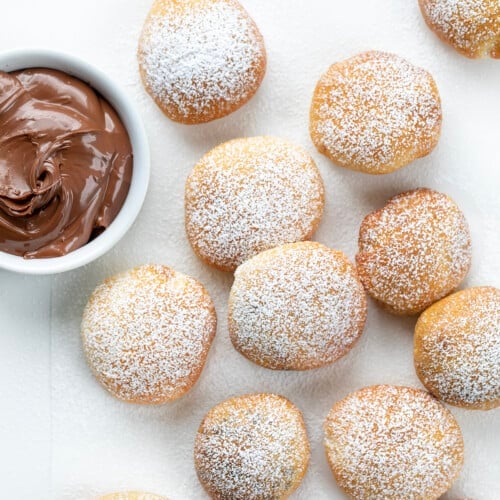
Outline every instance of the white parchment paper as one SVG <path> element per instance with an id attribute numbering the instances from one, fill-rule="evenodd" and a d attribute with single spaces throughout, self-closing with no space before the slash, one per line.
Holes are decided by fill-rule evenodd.
<path id="1" fill-rule="evenodd" d="M 303 410 L 312 446 L 312 458 L 308 474 L 294 499 L 343 498 L 329 470 L 322 445 L 322 422 L 332 404 L 353 390 L 375 383 L 404 384 L 421 387 L 413 370 L 412 333 L 416 318 L 394 318 L 370 303 L 365 334 L 352 352 L 333 366 L 304 373 L 281 373 L 254 366 L 231 348 L 226 326 L 226 303 L 233 276 L 207 268 L 193 255 L 184 233 L 183 194 L 185 178 L 202 153 L 231 138 L 265 134 L 281 136 L 303 144 L 316 159 L 326 184 L 327 210 L 315 239 L 354 257 L 361 218 L 399 192 L 424 185 L 450 194 L 465 213 L 471 227 L 474 249 L 472 270 L 462 286 L 500 285 L 500 61 L 469 61 L 441 43 L 425 26 L 415 0 L 349 0 L 242 0 L 264 34 L 268 52 L 268 71 L 262 87 L 250 103 L 229 117 L 206 125 L 188 127 L 172 123 L 161 114 L 140 85 L 135 55 L 138 35 L 151 1 L 89 0 L 82 2 L 63 0 L 20 0 L 0 2 L 0 50 L 29 46 L 62 49 L 90 61 L 121 82 L 140 107 L 150 140 L 152 156 L 152 180 L 144 208 L 132 230 L 109 254 L 85 268 L 55 277 L 32 278 L 0 272 L 0 377 L 1 381 L 0 458 L 1 497 L 12 499 L 89 499 L 114 490 L 139 489 L 160 493 L 174 500 L 205 498 L 194 471 L 192 452 L 194 435 L 205 411 L 225 398 L 242 393 L 270 391 L 285 395 Z M 219 318 L 218 332 L 201 379 L 187 396 L 172 404 L 154 407 L 131 406 L 114 399 L 97 384 L 84 361 L 78 332 L 82 310 L 92 289 L 108 275 L 145 262 L 165 263 L 204 282 L 215 301 Z M 444 119 L 441 141 L 432 155 L 388 176 L 372 177 L 338 168 L 316 152 L 308 136 L 308 112 L 314 84 L 331 63 L 368 49 L 390 50 L 431 71 L 441 91 Z M 480 412 L 451 409 L 463 429 L 467 458 L 462 475 L 445 498 L 471 497 L 477 500 L 500 499 L 500 411 Z"/>

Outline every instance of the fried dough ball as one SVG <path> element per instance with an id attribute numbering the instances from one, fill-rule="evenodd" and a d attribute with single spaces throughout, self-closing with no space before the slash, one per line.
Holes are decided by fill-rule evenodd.
<path id="1" fill-rule="evenodd" d="M 419 318 L 415 329 L 414 344 L 414 358 L 417 375 L 428 390 L 437 398 L 449 404 L 465 408 L 486 410 L 498 407 L 500 403 L 500 289 L 492 287 L 476 287 L 457 292 L 437 302 L 423 312 Z"/>
<path id="2" fill-rule="evenodd" d="M 228 115 L 242 106 L 255 94 L 263 79 L 266 67 L 266 53 L 262 36 L 255 23 L 237 0 L 155 0 L 145 22 L 139 42 L 138 58 L 141 77 L 145 88 L 163 112 L 172 120 L 186 124 L 196 124 L 208 122 Z"/>
<path id="3" fill-rule="evenodd" d="M 464 446 L 461 431 L 452 414 L 427 392 L 407 387 L 384 385 L 376 385 L 356 391 L 334 405 L 328 414 L 325 424 L 325 444 L 328 461 L 338 485 L 353 499 L 387 500 L 416 499 L 435 500 L 449 489 L 461 470 L 464 457 Z"/>
<path id="4" fill-rule="evenodd" d="M 425 21 L 431 30 L 443 41 L 451 46 L 460 53 L 470 58 L 480 58 L 489 56 L 496 59 L 500 59 L 500 2 L 496 0 L 419 0 L 419 5 Z"/>
<path id="5" fill-rule="evenodd" d="M 310 453 L 308 440 L 302 414 L 291 402 L 284 397 L 272 394 L 252 394 L 229 399 L 217 405 L 208 412 L 201 424 L 196 437 L 194 454 L 196 470 L 201 483 L 211 498 L 218 499 L 247 500 L 285 499 L 299 486 L 307 470 Z"/>
<path id="6" fill-rule="evenodd" d="M 272 137 L 253 137 L 233 140 L 220 145 L 208 152 L 197 164 L 187 179 L 185 193 L 185 221 L 188 238 L 196 254 L 206 263 L 224 271 L 234 271 L 238 265 L 261 251 L 286 243 L 309 239 L 317 228 L 323 213 L 324 205 L 324 190 L 321 176 L 311 156 L 301 147 L 283 139 Z"/>
<path id="7" fill-rule="evenodd" d="M 303 370 L 317 368 L 332 363 L 349 352 L 363 331 L 367 313 L 366 297 L 354 267 L 343 253 L 314 242 L 299 242 L 278 247 L 261 253 L 246 262 L 237 269 L 229 300 L 229 332 L 234 347 L 251 361 L 267 368 L 286 370 Z"/>
<path id="8" fill-rule="evenodd" d="M 332 65 L 320 79 L 314 92 L 310 113 L 310 135 L 317 149 L 339 166 L 371 174 L 383 174 L 392 172 L 431 152 L 437 144 L 440 134 L 442 117 L 440 98 L 436 84 L 429 73 L 394 54 L 372 51 L 359 54 L 344 61 Z"/>
<path id="9" fill-rule="evenodd" d="M 84 350 L 88 363 L 98 381 L 112 394 L 122 400 L 133 403 L 158 404 L 174 400 L 188 392 L 197 380 L 202 370 L 216 330 L 216 316 L 214 306 L 206 290 L 198 281 L 163 265 L 146 265 L 119 274 L 108 279 L 93 292 L 84 311 L 81 330 Z"/>
<path id="10" fill-rule="evenodd" d="M 468 272 L 471 261 L 471 242 L 468 226 L 463 214 L 455 203 L 447 195 L 428 189 L 422 188 L 403 193 L 391 198 L 383 208 L 367 215 L 361 225 L 359 236 L 359 252 L 356 258 L 358 273 L 367 292 L 393 314 L 410 315 L 419 313 L 438 300 L 452 292 L 462 281 Z"/>

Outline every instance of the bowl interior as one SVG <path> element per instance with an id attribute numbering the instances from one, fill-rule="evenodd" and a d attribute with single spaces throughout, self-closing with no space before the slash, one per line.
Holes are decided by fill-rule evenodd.
<path id="1" fill-rule="evenodd" d="M 61 257 L 38 259 L 26 259 L 0 251 L 0 268 L 28 274 L 49 274 L 62 272 L 82 266 L 96 259 L 112 248 L 124 235 L 137 217 L 146 195 L 149 179 L 150 163 L 148 141 L 141 118 L 130 97 L 102 71 L 79 59 L 67 54 L 52 51 L 35 49 L 23 49 L 0 54 L 0 70 L 8 72 L 34 67 L 56 69 L 76 77 L 87 83 L 100 93 L 112 106 L 118 114 L 128 132 L 133 152 L 133 161 L 131 185 L 126 199 L 118 215 L 104 232 L 92 241 L 80 248 Z"/>

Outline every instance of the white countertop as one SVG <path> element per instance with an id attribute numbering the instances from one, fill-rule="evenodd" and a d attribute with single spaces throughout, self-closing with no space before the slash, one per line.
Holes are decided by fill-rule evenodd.
<path id="1" fill-rule="evenodd" d="M 306 479 L 293 498 L 310 499 L 343 498 L 327 466 L 322 443 L 322 421 L 333 403 L 355 389 L 378 382 L 420 386 L 412 364 L 412 331 L 416 319 L 391 317 L 371 303 L 365 334 L 352 352 L 333 366 L 305 373 L 279 373 L 256 367 L 232 349 L 226 329 L 226 300 L 233 277 L 207 268 L 193 254 L 184 235 L 183 192 L 186 175 L 202 154 L 219 143 L 235 137 L 268 134 L 286 137 L 305 146 L 317 161 L 325 181 L 327 198 L 326 213 L 315 239 L 355 257 L 359 225 L 363 217 L 398 192 L 423 185 L 451 194 L 465 213 L 471 227 L 474 249 L 472 269 L 462 287 L 485 284 L 500 286 L 500 61 L 465 59 L 440 42 L 423 23 L 415 0 L 353 0 L 346 2 L 327 0 L 242 0 L 264 34 L 268 53 L 268 72 L 260 90 L 250 103 L 229 117 L 206 125 L 189 127 L 174 124 L 162 115 L 140 85 L 135 56 L 138 34 L 151 0 L 89 0 L 82 2 L 63 0 L 15 0 L 1 3 L 0 50 L 30 46 L 60 49 L 84 58 L 120 81 L 137 101 L 144 118 L 152 153 L 152 180 L 144 208 L 132 230 L 115 249 L 95 263 L 76 271 L 53 277 L 30 277 L 0 272 L 0 381 L 1 406 L 0 433 L 0 497 L 8 499 L 88 499 L 113 490 L 141 489 L 166 495 L 173 500 L 206 498 L 196 478 L 192 456 L 193 438 L 203 416 L 211 406 L 235 394 L 269 391 L 284 394 L 303 410 L 312 446 L 312 460 Z M 219 316 L 218 333 L 198 385 L 185 397 L 175 403 L 156 407 L 131 406 L 114 399 L 96 383 L 83 359 L 79 335 L 80 314 L 91 291 L 105 276 L 145 262 L 164 263 L 203 281 L 214 298 Z M 442 94 L 444 119 L 441 140 L 436 150 L 429 156 L 391 175 L 372 177 L 338 168 L 316 152 L 308 136 L 308 112 L 313 88 L 321 73 L 332 63 L 371 48 L 395 52 L 431 71 Z M 451 408 L 463 429 L 467 457 L 461 477 L 445 498 L 471 497 L 475 500 L 500 499 L 500 411 L 476 412 Z"/>

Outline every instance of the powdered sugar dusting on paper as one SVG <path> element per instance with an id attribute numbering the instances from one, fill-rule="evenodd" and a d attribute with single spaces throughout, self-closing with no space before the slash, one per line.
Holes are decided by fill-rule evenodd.
<path id="1" fill-rule="evenodd" d="M 359 241 L 359 252 L 356 258 L 360 277 L 368 293 L 397 313 L 415 314 L 449 293 L 459 285 L 470 267 L 471 257 L 471 244 L 468 226 L 464 216 L 455 203 L 447 195 L 428 189 L 419 189 L 398 195 L 389 200 L 385 207 L 368 215 L 364 220 L 360 230 Z"/>
<path id="2" fill-rule="evenodd" d="M 283 244 L 309 238 L 318 224 L 323 212 L 324 192 L 322 180 L 313 160 L 304 149 L 285 140 L 269 137 L 255 137 L 234 140 L 219 146 L 204 156 L 188 178 L 186 186 L 186 227 L 189 239 L 196 251 L 209 261 L 227 270 L 233 270 L 244 261 L 261 251 Z"/>
<path id="3" fill-rule="evenodd" d="M 452 404 L 485 405 L 494 405 L 500 403 L 500 290 L 492 287 L 481 287 L 464 290 L 447 298 L 439 307 L 439 314 L 432 308 L 422 314 L 416 329 L 417 340 L 420 346 L 418 356 L 414 359 L 417 371 L 429 389 L 435 388 L 437 396 Z"/>
<path id="4" fill-rule="evenodd" d="M 206 416 L 197 435 L 195 445 L 195 462 L 199 477 L 216 498 L 251 500 L 286 498 L 300 481 L 308 465 L 309 447 L 302 417 L 299 411 L 285 398 L 271 394 L 256 394 L 231 399 L 216 406 Z"/>
<path id="5" fill-rule="evenodd" d="M 313 139 L 319 149 L 341 165 L 375 173 L 383 173 L 389 169 L 397 168 L 431 151 L 439 138 L 441 122 L 441 109 L 440 100 L 433 80 L 428 72 L 395 55 L 381 52 L 367 52 L 332 66 L 321 78 L 313 99 L 311 129 Z"/>
<path id="6" fill-rule="evenodd" d="M 334 406 L 328 415 L 325 425 L 325 444 L 329 460 L 339 485 L 354 498 L 386 499 L 400 499 L 436 498 L 446 491 L 460 471 L 463 460 L 463 442 L 459 427 L 451 413 L 426 392 L 404 387 L 381 385 L 366 388 L 351 394 Z"/>
<path id="7" fill-rule="evenodd" d="M 82 324 L 83 345 L 89 364 L 100 382 L 111 392 L 121 399 L 139 402 L 163 402 L 182 394 L 190 388 L 202 368 L 211 342 L 215 334 L 215 311 L 212 303 L 201 284 L 191 278 L 176 272 L 166 266 L 152 265 L 137 268 L 108 279 L 94 291 L 84 312 Z"/>
<path id="8" fill-rule="evenodd" d="M 233 107 L 236 103 L 244 101 L 254 93 L 260 80 L 259 62 L 265 57 L 265 51 L 260 34 L 254 23 L 237 2 L 222 0 L 213 0 L 180 6 L 175 2 L 163 2 L 164 14 L 151 16 L 145 24 L 139 50 L 139 59 L 148 87 L 153 96 L 168 106 L 173 105 L 185 118 L 193 113 L 211 115 L 216 107 Z"/>
<path id="9" fill-rule="evenodd" d="M 429 24 L 445 36 L 449 41 L 460 49 L 473 55 L 483 55 L 482 51 L 486 52 L 495 41 L 500 41 L 500 2 L 496 0 L 420 0 L 420 4 Z"/>
<path id="10" fill-rule="evenodd" d="M 231 290 L 229 305 L 229 326 L 232 340 L 238 350 L 253 361 L 271 368 L 282 369 L 300 369 L 318 367 L 333 362 L 348 351 L 362 333 L 366 317 L 366 301 L 363 289 L 352 266 L 341 252 L 331 250 L 319 243 L 303 242 L 283 246 L 262 253 L 240 266 L 235 273 L 235 281 Z"/>
<path id="11" fill-rule="evenodd" d="M 165 497 L 153 494 L 134 491 L 129 492 L 123 492 L 106 495 L 97 500 L 169 500 Z"/>

